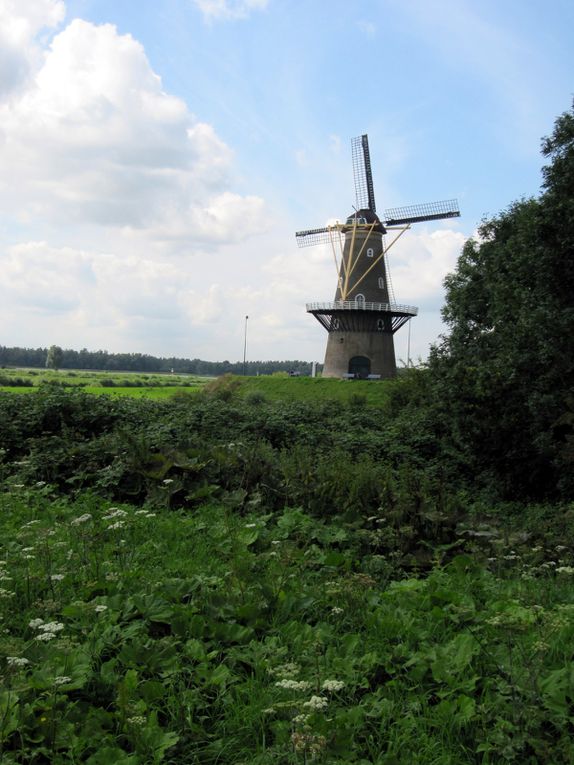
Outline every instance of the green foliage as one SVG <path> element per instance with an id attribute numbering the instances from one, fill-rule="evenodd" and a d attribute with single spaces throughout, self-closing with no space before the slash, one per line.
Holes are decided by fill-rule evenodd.
<path id="1" fill-rule="evenodd" d="M 434 352 L 429 368 L 436 387 L 435 395 L 453 447 L 484 487 L 507 496 L 572 496 L 571 471 L 564 475 L 564 442 L 569 429 L 564 419 L 574 384 L 574 303 L 574 264 L 570 253 L 574 234 L 574 110 L 559 117 L 553 135 L 544 142 L 544 152 L 551 162 L 544 170 L 545 190 L 540 198 L 518 202 L 479 228 L 479 239 L 466 242 L 455 273 L 446 278 L 447 297 L 444 315 L 451 333 Z"/>
<path id="2" fill-rule="evenodd" d="M 238 492 L 189 512 L 116 506 L 86 495 L 74 503 L 49 498 L 45 490 L 12 488 L 0 494 L 1 614 L 4 627 L 0 642 L 2 684 L 0 737 L 2 758 L 7 762 L 99 763 L 236 762 L 409 762 L 570 763 L 574 752 L 571 741 L 572 663 L 568 648 L 574 635 L 573 568 L 547 566 L 553 550 L 533 552 L 530 540 L 518 544 L 512 553 L 501 535 L 468 537 L 487 546 L 433 567 L 425 577 L 401 569 L 389 548 L 387 573 L 381 575 L 380 533 L 390 526 L 384 517 L 328 521 L 295 507 L 274 513 Z M 571 561 L 572 549 L 560 553 Z"/>
<path id="3" fill-rule="evenodd" d="M 61 347 L 52 344 L 48 350 L 45 363 L 45 366 L 50 369 L 57 370 L 62 366 L 63 356 L 63 351 Z"/>

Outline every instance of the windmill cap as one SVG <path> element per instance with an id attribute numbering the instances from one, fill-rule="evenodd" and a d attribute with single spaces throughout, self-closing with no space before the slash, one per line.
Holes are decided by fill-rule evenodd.
<path id="1" fill-rule="evenodd" d="M 346 220 L 346 225 L 352 225 L 355 221 L 360 224 L 366 224 L 370 225 L 374 223 L 377 224 L 373 230 L 378 231 L 385 234 L 385 230 L 378 217 L 375 212 L 368 208 L 365 208 L 352 213 Z"/>

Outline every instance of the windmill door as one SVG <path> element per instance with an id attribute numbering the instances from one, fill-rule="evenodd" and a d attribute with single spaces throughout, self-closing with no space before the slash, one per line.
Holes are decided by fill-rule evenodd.
<path id="1" fill-rule="evenodd" d="M 350 359 L 348 369 L 349 374 L 353 374 L 357 377 L 364 379 L 370 374 L 371 366 L 370 359 L 363 356 L 355 356 Z"/>

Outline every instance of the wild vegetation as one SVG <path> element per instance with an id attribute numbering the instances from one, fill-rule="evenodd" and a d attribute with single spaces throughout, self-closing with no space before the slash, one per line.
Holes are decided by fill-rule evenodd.
<path id="1" fill-rule="evenodd" d="M 0 392 L 1 463 L 0 564 L 0 763 L 270 764 L 275 763 L 439 764 L 572 763 L 574 690 L 574 503 L 572 475 L 574 353 L 564 353 L 572 339 L 573 263 L 566 250 L 574 239 L 574 112 L 562 115 L 544 149 L 550 160 L 541 199 L 521 202 L 481 228 L 481 239 L 467 244 L 448 287 L 445 315 L 452 330 L 424 369 L 413 370 L 386 385 L 271 378 L 267 392 L 233 376 L 220 378 L 192 394 L 180 391 L 167 400 L 93 396 L 84 389 L 45 384 L 27 396 Z M 305 392 L 298 400 L 281 393 L 290 384 Z M 326 395 L 328 389 L 352 391 L 345 400 Z M 555 332 L 566 333 L 560 345 L 546 340 Z"/>

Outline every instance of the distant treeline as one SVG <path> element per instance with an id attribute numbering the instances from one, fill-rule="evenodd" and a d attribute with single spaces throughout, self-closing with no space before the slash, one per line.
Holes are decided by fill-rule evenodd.
<path id="1" fill-rule="evenodd" d="M 199 359 L 166 358 L 137 353 L 111 353 L 102 350 L 92 351 L 85 349 L 79 351 L 64 349 L 60 368 L 71 369 L 84 369 L 114 371 L 157 372 L 170 372 L 209 376 L 217 376 L 228 373 L 243 374 L 243 362 L 231 362 L 226 360 L 219 362 L 204 361 Z M 0 346 L 0 367 L 22 367 L 45 368 L 48 348 L 31 349 Z M 305 375 L 311 375 L 311 363 L 297 360 L 285 361 L 246 361 L 245 370 L 247 375 L 270 374 L 277 372 L 295 372 Z"/>

